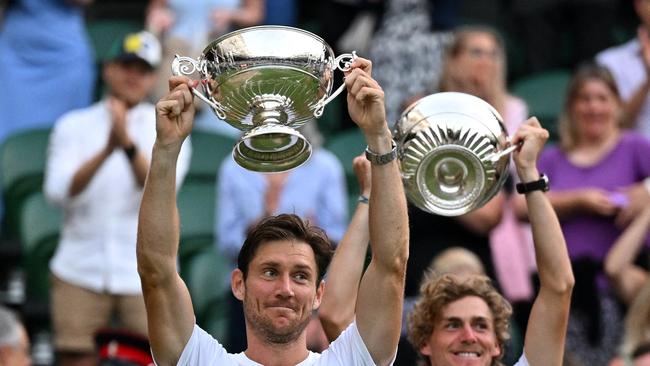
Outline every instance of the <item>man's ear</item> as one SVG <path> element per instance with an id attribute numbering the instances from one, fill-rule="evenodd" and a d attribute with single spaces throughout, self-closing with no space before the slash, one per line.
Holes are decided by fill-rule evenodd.
<path id="1" fill-rule="evenodd" d="M 421 354 L 426 356 L 430 356 L 432 355 L 432 351 L 428 341 L 425 342 L 425 343 L 420 346 L 419 350 Z"/>
<path id="2" fill-rule="evenodd" d="M 234 295 L 238 300 L 243 301 L 245 296 L 245 282 L 243 272 L 239 269 L 235 269 L 231 274 L 231 289 Z"/>
<path id="3" fill-rule="evenodd" d="M 319 308 L 322 301 L 322 298 L 324 294 L 324 287 L 325 281 L 321 280 L 320 284 L 316 287 L 316 292 L 313 303 L 313 310 L 317 310 Z"/>

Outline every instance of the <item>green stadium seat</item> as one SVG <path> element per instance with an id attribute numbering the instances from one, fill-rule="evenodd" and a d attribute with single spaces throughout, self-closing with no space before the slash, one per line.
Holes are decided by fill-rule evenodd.
<path id="1" fill-rule="evenodd" d="M 550 140 L 554 142 L 558 141 L 557 121 L 562 111 L 567 86 L 571 77 L 571 72 L 568 70 L 554 70 L 537 74 L 517 80 L 513 85 L 511 89 L 514 94 L 524 99 L 528 105 L 529 109 L 529 114 L 538 118 L 543 126 L 550 132 L 551 136 Z"/>
<path id="2" fill-rule="evenodd" d="M 25 201 L 21 211 L 20 220 L 20 239 L 23 250 L 23 263 L 26 273 L 28 301 L 33 300 L 41 302 L 47 302 L 49 298 L 49 263 L 58 243 L 60 229 L 63 221 L 62 211 L 47 202 L 42 192 L 36 192 L 29 196 Z"/>
<path id="3" fill-rule="evenodd" d="M 5 140 L 0 148 L 0 182 L 5 208 L 3 237 L 17 237 L 20 211 L 24 200 L 31 194 L 42 189 L 43 177 L 46 161 L 46 153 L 50 131 L 49 128 L 22 131 L 10 136 Z"/>
<path id="4" fill-rule="evenodd" d="M 197 252 L 206 248 L 214 246 L 215 238 L 214 234 L 215 216 L 215 183 L 210 181 L 204 182 L 191 181 L 184 183 L 179 192 L 177 198 L 181 227 L 179 257 L 181 261 L 181 270 L 186 258 L 189 258 Z"/>
<path id="5" fill-rule="evenodd" d="M 229 283 L 228 279 L 230 275 L 229 267 L 223 257 L 217 253 L 215 249 L 212 247 L 196 253 L 192 257 L 187 263 L 187 267 L 183 276 L 192 298 L 197 324 L 217 339 L 224 342 L 226 335 L 228 312 L 228 305 Z"/>
<path id="6" fill-rule="evenodd" d="M 218 134 L 210 132 L 195 130 L 191 134 L 192 150 L 192 157 L 189 170 L 184 182 L 190 182 L 195 181 L 216 183 L 219 168 L 223 160 L 230 157 L 233 149 L 237 140 Z"/>
<path id="7" fill-rule="evenodd" d="M 87 30 L 92 44 L 95 51 L 96 60 L 99 64 L 106 60 L 113 45 L 117 40 L 129 33 L 136 32 L 143 29 L 143 22 L 141 21 L 124 19 L 114 19 L 94 19 L 87 22 Z"/>

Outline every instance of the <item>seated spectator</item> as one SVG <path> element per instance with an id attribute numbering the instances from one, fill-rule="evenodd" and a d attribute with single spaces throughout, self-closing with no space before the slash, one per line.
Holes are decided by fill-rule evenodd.
<path id="1" fill-rule="evenodd" d="M 64 218 L 59 244 L 50 263 L 52 275 L 51 306 L 55 343 L 61 365 L 95 365 L 97 361 L 93 336 L 96 330 L 109 326 L 117 314 L 117 326 L 142 334 L 147 332 L 146 313 L 137 268 L 135 247 L 137 230 L 137 217 L 150 158 L 156 135 L 154 106 L 144 101 L 155 83 L 155 71 L 160 63 L 160 46 L 155 36 L 145 31 L 127 35 L 112 47 L 113 54 L 103 68 L 103 78 L 108 88 L 107 96 L 90 107 L 69 112 L 56 122 L 50 139 L 45 173 L 44 192 L 48 199 L 63 208 Z M 180 185 L 189 167 L 190 147 L 188 143 L 183 147 L 176 179 Z"/>
<path id="2" fill-rule="evenodd" d="M 0 365 L 5 366 L 31 366 L 30 345 L 29 339 L 26 331 L 24 327 L 13 312 L 0 305 Z"/>

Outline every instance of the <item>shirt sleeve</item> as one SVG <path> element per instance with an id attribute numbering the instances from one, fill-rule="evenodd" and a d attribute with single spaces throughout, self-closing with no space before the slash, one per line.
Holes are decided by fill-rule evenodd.
<path id="1" fill-rule="evenodd" d="M 179 366 L 194 366 L 211 365 L 236 366 L 223 346 L 211 336 L 197 325 L 195 325 L 191 336 L 182 352 L 177 364 Z"/>
<path id="2" fill-rule="evenodd" d="M 334 341 L 330 344 L 329 348 L 322 353 L 321 357 L 315 366 L 376 366 L 359 332 L 355 321 Z M 390 364 L 393 364 L 395 356 Z M 397 350 L 394 351 L 396 356 Z"/>
<path id="3" fill-rule="evenodd" d="M 514 366 L 529 366 L 529 364 L 526 357 L 524 353 L 523 352 L 520 358 Z"/>
<path id="4" fill-rule="evenodd" d="M 63 116 L 55 125 L 50 136 L 47 152 L 47 158 L 44 176 L 44 184 L 43 189 L 46 196 L 50 201 L 60 206 L 65 204 L 69 198 L 69 190 L 74 176 L 83 163 L 78 147 L 79 138 L 74 130 L 74 120 L 79 117 L 75 114 L 69 114 Z"/>

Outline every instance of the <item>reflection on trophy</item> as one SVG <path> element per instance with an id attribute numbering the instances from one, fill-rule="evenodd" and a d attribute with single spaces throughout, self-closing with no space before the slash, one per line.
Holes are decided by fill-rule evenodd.
<path id="1" fill-rule="evenodd" d="M 516 149 L 517 145 L 511 146 L 502 118 L 494 108 L 482 99 L 464 93 L 447 92 L 429 95 L 415 102 L 404 111 L 396 124 L 393 134 L 398 146 L 400 168 L 406 193 L 410 201 L 421 209 L 431 213 L 447 216 L 457 216 L 468 212 L 483 205 L 496 195 L 504 183 L 508 173 L 509 153 Z"/>
<path id="2" fill-rule="evenodd" d="M 336 69 L 347 72 L 355 54 L 344 54 L 335 58 L 332 49 L 318 36 L 300 29 L 282 26 L 259 26 L 239 30 L 225 35 L 211 42 L 197 59 L 177 56 L 172 64 L 173 75 L 191 75 L 198 72 L 202 91 L 194 89 L 194 94 L 209 105 L 218 117 L 245 133 L 234 149 L 233 156 L 237 163 L 247 169 L 260 172 L 280 172 L 294 168 L 307 161 L 311 154 L 311 145 L 296 129 L 314 117 L 320 117 L 327 103 L 344 90 L 344 84 L 331 94 L 333 86 L 333 74 Z"/>

